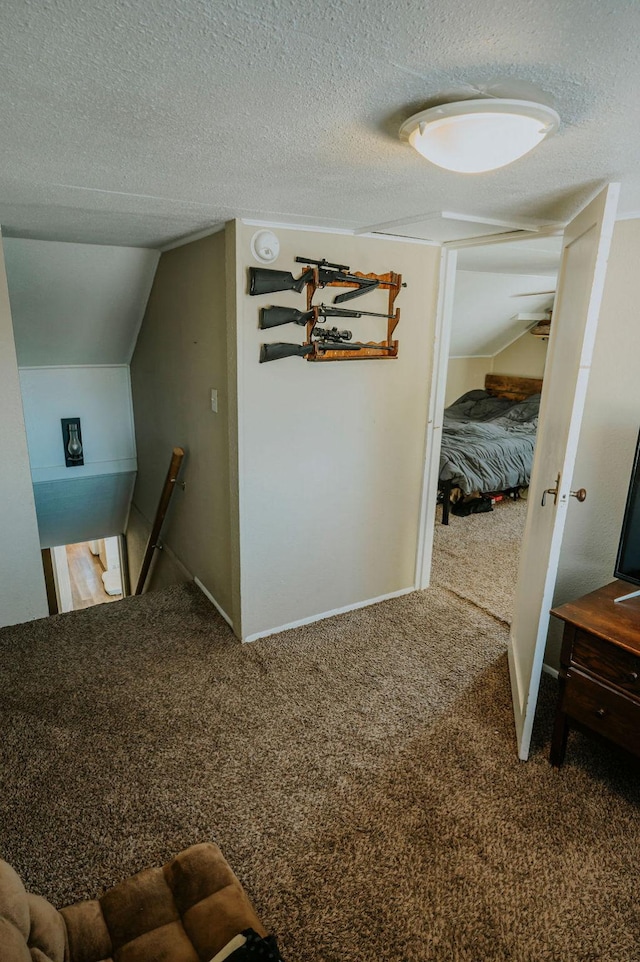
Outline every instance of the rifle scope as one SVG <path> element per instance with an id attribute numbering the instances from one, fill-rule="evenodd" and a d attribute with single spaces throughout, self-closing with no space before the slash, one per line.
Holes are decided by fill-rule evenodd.
<path id="1" fill-rule="evenodd" d="M 318 267 L 348 272 L 350 269 L 348 266 L 330 262 L 324 259 L 320 260 L 296 256 L 294 261 L 297 263 L 313 265 Z"/>

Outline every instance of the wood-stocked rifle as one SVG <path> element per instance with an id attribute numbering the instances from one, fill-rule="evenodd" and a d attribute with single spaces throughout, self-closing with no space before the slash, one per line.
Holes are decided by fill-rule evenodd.
<path id="1" fill-rule="evenodd" d="M 260 363 L 276 360 L 292 356 L 305 357 L 309 355 L 322 356 L 325 352 L 338 351 L 352 351 L 356 352 L 368 349 L 374 349 L 382 351 L 393 351 L 395 347 L 363 342 L 354 342 L 350 340 L 352 334 L 349 330 L 339 331 L 336 327 L 320 332 L 320 337 L 302 345 L 279 342 L 261 345 L 260 358 Z"/>

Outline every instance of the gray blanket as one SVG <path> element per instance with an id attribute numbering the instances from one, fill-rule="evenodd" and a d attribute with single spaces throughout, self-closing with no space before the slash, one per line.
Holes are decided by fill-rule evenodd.
<path id="1" fill-rule="evenodd" d="M 470 392 L 445 411 L 440 462 L 440 481 L 449 481 L 465 493 L 498 491 L 529 484 L 535 442 L 540 396 L 536 395 L 522 402 L 515 403 L 488 397 L 478 397 L 482 392 Z M 481 420 L 470 420 L 469 413 L 479 415 Z"/>

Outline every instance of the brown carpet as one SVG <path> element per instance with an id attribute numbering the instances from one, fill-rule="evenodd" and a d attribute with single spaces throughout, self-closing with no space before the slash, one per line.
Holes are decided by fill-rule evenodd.
<path id="1" fill-rule="evenodd" d="M 572 734 L 565 768 L 555 772 L 546 760 L 555 685 L 546 679 L 530 762 L 516 760 L 502 625 L 443 589 L 430 589 L 242 647 L 194 586 L 179 587 L 0 631 L 1 749 L 0 852 L 21 874 L 29 887 L 58 904 L 93 895 L 144 866 L 164 861 L 189 844 L 210 838 L 219 842 L 289 962 L 549 960 L 617 962 L 639 959 L 639 764 L 610 748 Z"/>
<path id="2" fill-rule="evenodd" d="M 468 600 L 507 624 L 511 623 L 520 552 L 527 510 L 527 500 L 514 501 L 509 499 L 495 505 L 492 512 L 461 517 L 451 514 L 448 526 L 440 524 L 441 508 L 438 508 L 435 529 L 432 577 L 432 585 L 448 588 L 460 597 Z"/>

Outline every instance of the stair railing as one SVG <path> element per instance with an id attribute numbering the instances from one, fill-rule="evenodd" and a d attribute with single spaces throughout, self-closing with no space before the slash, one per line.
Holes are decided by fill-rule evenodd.
<path id="1" fill-rule="evenodd" d="M 154 521 L 144 554 L 136 588 L 134 594 L 138 596 L 142 593 L 156 549 L 161 547 L 159 539 L 161 531 L 169 506 L 172 495 L 177 483 L 177 479 L 184 456 L 183 448 L 175 447 L 173 451 L 169 468 L 159 501 Z"/>

